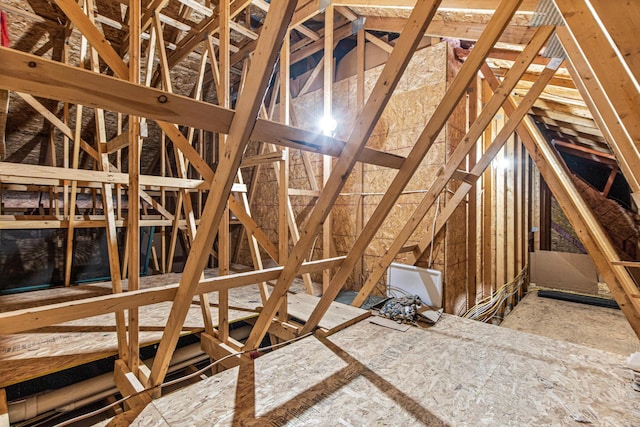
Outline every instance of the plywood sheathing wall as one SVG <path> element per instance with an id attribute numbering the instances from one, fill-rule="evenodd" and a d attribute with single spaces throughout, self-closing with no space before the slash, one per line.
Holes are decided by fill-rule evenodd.
<path id="1" fill-rule="evenodd" d="M 438 43 L 415 54 L 367 144 L 371 148 L 404 156 L 408 154 L 445 92 L 448 82 L 460 66 L 447 43 Z M 443 130 L 411 181 L 397 203 L 364 254 L 364 276 L 368 275 L 375 261 L 384 254 L 398 232 L 424 196 L 422 192 L 427 190 L 465 132 L 466 115 L 463 103 L 450 120 L 450 125 Z M 448 290 L 448 311 L 452 311 L 459 294 L 464 295 L 466 275 L 466 226 L 457 227 L 466 222 L 464 206 L 452 218 L 456 226 L 447 231 L 446 249 L 443 233 L 437 238 L 433 253 L 433 267 L 444 272 Z M 337 256 L 346 255 L 356 238 L 356 216 L 357 188 L 352 174 L 333 208 L 333 237 Z M 259 187 L 251 208 L 257 222 L 274 240 L 277 235 L 277 187 L 276 178 L 272 168 L 263 168 L 258 183 Z M 356 116 L 356 76 L 335 83 L 333 87 L 333 106 L 334 116 L 338 122 L 337 137 L 341 139 L 347 138 Z M 397 172 L 396 170 L 373 165 L 364 165 L 364 222 L 368 220 Z M 318 122 L 323 113 L 322 91 L 318 90 L 293 99 L 297 127 L 318 131 Z M 290 188 L 311 190 L 300 156 L 295 150 L 291 150 Z M 313 201 L 310 197 L 292 196 L 292 205 L 298 219 L 303 222 Z M 375 67 L 365 73 L 365 97 L 369 95 L 383 67 Z M 433 221 L 433 208 L 417 232 L 406 245 L 416 244 L 426 236 L 427 228 Z M 316 182 L 322 186 L 322 159 L 320 155 L 311 155 Z M 319 236 L 314 247 L 313 258 L 320 258 L 322 253 L 322 240 Z M 248 249 L 243 245 L 240 262 L 249 262 Z M 428 252 L 417 264 L 425 266 L 429 262 Z M 354 280 L 352 276 L 345 287 L 354 288 Z M 445 206 L 447 197 L 442 195 L 441 209 Z M 312 278 L 318 282 L 322 278 L 318 275 Z M 401 254 L 397 259 L 401 262 L 405 259 Z"/>
<path id="2" fill-rule="evenodd" d="M 463 201 L 455 210 L 447 224 L 445 238 L 445 273 L 444 304 L 445 310 L 449 313 L 462 314 L 467 308 L 466 293 L 467 279 L 467 242 L 468 234 L 467 207 Z M 445 128 L 446 134 L 446 155 L 448 160 L 455 150 L 467 131 L 466 97 L 463 96 L 450 117 Z M 452 47 L 447 44 L 447 83 L 451 83 L 463 64 L 456 58 Z M 451 180 L 441 196 L 441 202 L 442 208 L 460 185 L 457 181 Z M 418 265 L 427 263 L 429 254 L 425 253 Z M 475 305 L 474 301 L 469 305 Z"/>

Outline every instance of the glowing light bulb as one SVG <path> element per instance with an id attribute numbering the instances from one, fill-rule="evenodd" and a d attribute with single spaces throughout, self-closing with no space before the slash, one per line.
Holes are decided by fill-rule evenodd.
<path id="1" fill-rule="evenodd" d="M 333 135 L 337 127 L 337 122 L 334 118 L 325 116 L 321 118 L 319 122 L 319 126 L 323 133 L 323 134 L 328 135 Z"/>

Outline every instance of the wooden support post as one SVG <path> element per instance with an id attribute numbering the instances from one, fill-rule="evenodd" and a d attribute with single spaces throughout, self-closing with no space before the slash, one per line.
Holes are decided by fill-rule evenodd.
<path id="1" fill-rule="evenodd" d="M 328 6 L 325 10 L 324 38 L 323 77 L 323 121 L 325 126 L 331 126 L 335 121 L 332 115 L 332 109 L 334 70 L 333 54 L 334 26 L 334 10 L 333 6 Z M 322 228 L 322 251 L 323 258 L 331 258 L 332 229 L 332 214 L 329 212 L 324 220 Z M 323 183 L 326 187 L 332 168 L 332 158 L 329 156 L 323 156 Z M 323 273 L 323 292 L 328 288 L 331 278 L 331 270 L 325 270 Z M 327 135 L 331 135 L 334 131 L 323 128 L 323 132 Z"/>
<path id="2" fill-rule="evenodd" d="M 300 233 L 296 223 L 295 213 L 294 213 L 289 195 L 288 193 L 285 200 L 286 206 L 286 216 L 290 233 L 291 240 L 294 245 L 300 240 Z M 302 276 L 306 291 L 309 294 L 313 294 L 313 287 L 311 278 L 309 274 L 303 274 Z M 281 186 L 280 181 L 282 176 L 281 165 L 282 161 L 274 162 L 273 165 L 279 187 Z M 272 152 L 276 152 L 276 146 L 272 144 L 268 144 L 267 146 Z M 308 153 L 302 152 L 303 160 L 308 159 Z M 311 178 L 316 186 L 315 177 L 312 176 Z M 289 191 L 288 186 L 287 188 L 287 194 Z M 283 153 L 283 160 L 284 158 L 284 151 Z M 280 263 L 279 258 L 278 261 Z"/>
<path id="3" fill-rule="evenodd" d="M 504 147 L 497 155 L 495 161 L 494 189 L 495 199 L 495 232 L 494 236 L 495 242 L 495 283 L 491 285 L 494 291 L 500 288 L 506 281 L 506 243 L 505 239 L 506 221 L 506 198 L 505 177 L 506 171 L 504 167 L 506 160 Z M 505 119 L 503 114 L 498 114 L 495 119 L 497 132 L 493 136 L 493 141 L 504 127 Z"/>
<path id="4" fill-rule="evenodd" d="M 220 28 L 219 32 L 220 42 L 219 56 L 218 63 L 220 68 L 219 73 L 220 85 L 219 83 L 218 101 L 221 106 L 227 108 L 230 106 L 230 0 L 222 0 L 219 5 L 220 11 Z M 219 223 L 218 232 L 218 275 L 223 276 L 229 274 L 229 249 L 230 245 L 229 230 L 229 213 L 228 204 L 226 204 Z M 225 344 L 229 338 L 229 320 L 228 316 L 229 304 L 228 290 L 220 290 L 218 298 L 218 337 Z M 227 141 L 227 137 L 223 134 L 219 134 L 219 158 L 222 159 L 225 153 Z"/>
<path id="5" fill-rule="evenodd" d="M 531 163 L 531 158 L 523 144 L 520 138 L 520 147 L 522 171 L 522 191 L 520 192 L 522 201 L 520 213 L 522 218 L 521 222 L 522 226 L 520 230 L 522 238 L 522 248 L 520 249 L 521 269 L 529 265 L 529 253 L 533 251 L 532 222 L 533 215 L 532 210 L 531 196 L 532 178 L 533 173 Z M 522 285 L 518 294 L 521 299 L 528 291 L 529 280 L 528 275 L 529 271 L 527 271 L 527 278 Z"/>
<path id="6" fill-rule="evenodd" d="M 519 270 L 516 270 L 516 261 L 517 246 L 515 225 L 518 213 L 515 202 L 517 197 L 515 170 L 516 166 L 515 135 L 511 135 L 505 146 L 505 151 L 507 163 L 505 173 L 505 250 L 506 278 L 504 284 L 514 279 Z M 510 311 L 514 304 L 514 299 L 511 295 L 507 301 L 505 309 Z M 509 314 L 506 310 L 505 314 Z"/>
<path id="7" fill-rule="evenodd" d="M 201 175 L 208 172 L 207 179 L 211 178 L 212 173 L 206 164 L 202 165 L 203 159 L 198 154 L 194 154 L 190 140 L 186 139 L 175 125 L 167 123 L 159 123 L 163 129 L 163 138 L 168 134 L 173 143 L 174 151 L 174 156 L 176 160 L 176 172 L 179 178 L 188 179 L 188 163 L 185 159 L 184 151 L 190 154 L 196 168 L 201 169 Z M 187 188 L 179 191 L 176 203 L 176 211 L 173 221 L 169 252 L 169 260 L 168 269 L 171 271 L 180 227 L 181 210 L 183 211 L 187 226 L 186 231 L 191 243 L 195 237 L 196 233 L 195 216 L 190 193 Z M 154 31 L 157 35 L 162 84 L 166 91 L 172 92 L 172 86 L 168 61 L 164 47 L 163 28 L 157 13 L 153 18 Z M 208 295 L 206 293 L 198 295 L 206 333 L 213 333 L 213 324 Z M 203 76 L 208 51 L 204 51 L 202 58 L 200 72 L 196 83 L 197 87 L 194 94 L 197 99 L 200 95 Z M 190 138 L 194 135 L 190 129 Z"/>
<path id="8" fill-rule="evenodd" d="M 208 252 L 212 245 L 215 230 L 219 225 L 224 212 L 225 201 L 229 198 L 230 193 L 242 156 L 255 125 L 259 109 L 288 25 L 295 8 L 295 2 L 284 0 L 274 0 L 266 19 L 250 69 L 250 74 L 256 77 L 248 80 L 243 91 L 238 98 L 236 112 L 230 126 L 229 137 L 226 143 L 223 156 L 219 160 L 217 170 L 210 187 L 210 191 L 205 205 L 196 238 L 193 243 L 183 274 L 180 287 L 175 299 L 151 372 L 150 385 L 160 384 L 165 376 L 192 298 L 197 288 L 199 278 L 207 261 Z"/>
<path id="9" fill-rule="evenodd" d="M 527 150 L 570 221 L 595 264 L 598 270 L 605 280 L 618 304 L 628 320 L 636 335 L 640 336 L 640 299 L 633 296 L 638 294 L 638 289 L 625 267 L 615 264 L 619 259 L 618 255 L 609 238 L 576 188 L 567 172 L 554 154 L 554 149 L 548 144 L 535 125 L 530 120 L 524 120 L 517 130 Z M 503 106 L 507 115 L 511 115 L 516 108 L 516 104 L 511 96 Z M 492 73 L 488 73 L 484 76 L 493 89 L 497 88 L 499 83 Z"/>
<path id="10" fill-rule="evenodd" d="M 488 168 L 483 175 L 483 199 L 482 250 L 482 296 L 483 298 L 491 294 L 493 285 L 495 281 L 494 261 L 495 235 L 495 218 L 493 204 L 494 196 L 495 180 L 493 168 Z M 486 151 L 493 140 L 495 121 L 492 121 L 483 133 L 483 150 Z M 486 83 L 483 83 L 483 101 L 485 105 L 491 98 L 491 93 Z"/>
<path id="11" fill-rule="evenodd" d="M 280 104 L 279 102 L 280 110 L 279 112 L 280 116 L 280 122 L 286 125 L 289 125 L 291 121 L 290 88 L 290 31 L 287 31 L 280 54 L 280 91 L 279 96 Z"/>
<path id="12" fill-rule="evenodd" d="M 281 183 L 281 179 L 283 175 L 282 166 L 282 162 L 273 162 L 274 170 L 280 191 L 284 191 L 283 184 L 287 192 L 285 200 L 286 206 L 284 206 L 287 221 L 287 227 L 290 232 L 291 239 L 294 246 L 298 242 L 300 235 L 295 216 L 289 195 L 288 181 L 286 184 Z M 289 95 L 290 91 L 289 76 L 291 71 L 281 72 L 281 78 L 288 82 L 284 86 L 285 88 L 281 85 L 280 95 L 281 99 L 287 96 L 285 112 L 281 104 L 280 118 L 285 117 L 288 125 L 290 117 L 295 124 L 294 116 Z M 317 189 L 318 187 L 312 172 L 308 153 L 301 151 L 301 154 L 307 175 L 313 188 Z M 314 290 L 310 274 L 303 274 L 302 277 L 307 294 L 313 294 Z M 254 173 L 253 182 L 250 191 L 255 191 L 257 180 L 259 177 L 260 168 L 259 164 Z M 268 149 L 272 152 L 277 152 L 275 144 L 268 144 L 263 147 Z M 287 57 L 286 61 L 289 62 L 288 55 L 291 53 L 283 47 L 281 57 L 281 67 L 283 62 L 282 56 L 286 53 Z M 289 154 L 283 150 L 282 153 L 282 159 Z M 287 257 L 288 255 L 288 236 L 287 238 Z M 263 117 L 268 116 L 265 110 Z M 278 262 L 282 264 L 279 258 Z M 280 204 L 280 208 L 284 207 Z"/>
<path id="13" fill-rule="evenodd" d="M 161 236 L 160 240 L 161 250 L 161 271 L 164 275 L 168 273 L 167 264 L 166 227 L 162 225 L 161 230 Z M 160 161 L 160 173 L 162 177 L 166 177 L 166 155 L 165 155 L 167 147 L 166 144 L 166 136 L 165 132 L 161 132 Z M 163 186 L 160 193 L 160 201 L 161 205 L 166 206 L 166 188 Z"/>
<path id="14" fill-rule="evenodd" d="M 72 181 L 70 198 L 68 208 L 65 204 L 68 224 L 67 233 L 67 240 L 65 262 L 65 286 L 70 286 L 71 278 L 71 271 L 73 260 L 73 246 L 75 211 L 77 187 L 77 181 Z M 72 160 L 72 168 L 77 169 L 79 165 L 79 159 L 82 119 L 82 114 L 83 106 L 77 103 L 76 108 L 76 115 L 74 137 L 74 142 Z M 79 67 L 83 69 L 86 56 L 87 42 L 85 37 L 81 37 L 80 58 Z"/>
<path id="15" fill-rule="evenodd" d="M 218 232 L 218 273 L 220 276 L 229 275 L 229 264 L 229 210 L 226 208 L 220 221 Z M 229 297 L 228 290 L 220 290 L 218 300 L 218 335 L 221 341 L 227 342 L 229 335 Z"/>
<path id="16" fill-rule="evenodd" d="M 119 220 L 123 218 L 122 211 L 122 185 L 118 184 L 116 186 L 116 218 Z M 117 113 L 117 130 L 118 136 L 123 135 L 122 128 L 122 113 Z M 116 155 L 116 166 L 118 170 L 122 170 L 122 150 L 117 150 Z"/>
<path id="17" fill-rule="evenodd" d="M 289 152 L 287 148 L 283 148 L 282 159 L 279 163 L 279 170 L 275 171 L 279 174 L 278 183 L 278 226 L 279 260 L 280 265 L 284 265 L 287 261 L 289 250 L 289 230 L 288 226 L 290 201 L 288 192 L 289 188 Z M 287 31 L 281 51 L 280 56 L 280 122 L 289 125 L 290 123 L 290 51 L 290 32 Z M 286 294 L 278 310 L 278 318 L 285 323 L 288 319 Z M 271 96 L 275 97 L 275 93 Z"/>
<path id="18" fill-rule="evenodd" d="M 114 70 L 123 78 L 128 77 L 128 68 L 116 53 L 105 40 L 93 23 L 93 14 L 88 12 L 93 10 L 93 2 L 87 2 L 87 14 L 85 14 L 76 2 L 68 0 L 59 0 L 58 5 L 89 41 L 92 47 L 91 61 L 93 67 L 99 67 L 97 56 L 94 52 L 99 52 L 110 66 L 117 66 Z M 105 213 L 107 225 L 106 229 L 107 243 L 109 250 L 109 265 L 111 273 L 112 287 L 114 293 L 122 292 L 122 284 L 120 280 L 120 263 L 117 244 L 113 201 L 110 183 L 104 183 L 102 188 L 103 194 L 103 208 Z M 116 327 L 118 339 L 118 348 L 121 359 L 128 359 L 129 351 L 127 343 L 125 317 L 123 311 L 116 312 Z M 102 171 L 108 171 L 109 166 L 107 154 L 102 152 L 101 165 Z M 80 135 L 77 127 L 76 141 L 80 141 Z M 75 123 L 83 123 L 80 114 L 80 120 Z M 96 113 L 101 116 L 101 109 Z M 106 142 L 106 139 L 101 139 L 101 142 Z M 100 126 L 102 132 L 104 128 Z"/>
<path id="19" fill-rule="evenodd" d="M 254 263 L 254 269 L 261 269 L 256 265 L 253 251 L 254 245 L 257 245 L 256 239 L 248 234 L 246 228 L 242 227 L 237 237 L 232 255 L 233 262 L 238 263 L 240 252 L 245 235 L 246 236 L 253 263 Z M 243 204 L 246 199 L 245 211 L 250 212 L 250 202 L 253 198 L 256 190 L 256 186 L 258 181 L 262 162 L 255 163 L 250 185 L 247 188 L 247 192 L 242 193 Z M 244 60 L 240 84 L 238 91 L 241 92 L 247 77 L 250 60 Z M 244 180 L 241 168 L 247 163 L 245 158 L 237 175 L 239 182 L 244 184 Z M 257 153 L 258 156 L 264 153 L 265 144 L 258 141 Z M 264 102 L 261 106 L 260 115 L 264 114 L 263 113 Z M 258 253 L 259 260 L 262 265 L 260 254 Z"/>
<path id="20" fill-rule="evenodd" d="M 289 249 L 289 234 L 288 227 L 289 215 L 288 208 L 290 205 L 288 190 L 289 186 L 289 153 L 286 147 L 283 153 L 283 159 L 280 163 L 279 174 L 279 234 L 279 260 L 281 265 L 284 265 L 287 261 Z M 287 300 L 286 293 L 278 312 L 278 316 L 281 321 L 288 321 L 287 310 Z"/>
<path id="21" fill-rule="evenodd" d="M 224 276 L 230 274 L 230 265 L 229 250 L 230 246 L 229 229 L 229 210 L 227 206 L 223 213 L 218 230 L 218 276 Z M 218 337 L 224 344 L 229 340 L 229 294 L 227 289 L 219 291 L 218 304 Z M 219 146 L 222 152 L 225 146 L 222 144 Z"/>
<path id="22" fill-rule="evenodd" d="M 142 142 L 140 136 L 140 117 L 129 115 L 129 124 L 128 129 L 129 147 L 128 172 L 129 176 L 128 195 L 128 210 L 127 233 L 129 250 L 128 257 L 128 290 L 139 290 L 140 260 L 140 184 L 139 180 L 140 172 L 140 155 Z M 129 80 L 137 85 L 140 81 L 140 62 L 141 4 L 141 0 L 129 0 Z M 128 322 L 129 342 L 129 354 L 128 367 L 134 375 L 138 375 L 139 355 L 139 322 L 137 309 L 130 309 Z"/>
<path id="23" fill-rule="evenodd" d="M 467 235 L 467 310 L 475 305 L 477 292 L 476 285 L 477 253 L 477 190 L 475 180 L 470 190 L 468 198 L 467 209 L 468 228 Z M 468 90 L 467 105 L 468 116 L 467 131 L 476 119 L 478 114 L 478 76 L 473 80 Z M 475 166 L 477 157 L 477 140 L 476 143 L 469 153 L 468 158 L 468 166 L 467 170 L 471 170 Z"/>
<path id="24" fill-rule="evenodd" d="M 250 348 L 257 346 L 265 335 L 282 298 L 287 291 L 305 257 L 306 257 L 318 233 L 355 163 L 358 155 L 362 150 L 399 80 L 440 2 L 436 0 L 419 0 L 412 13 L 410 21 L 401 35 L 391 56 L 384 68 L 361 114 L 355 127 L 334 167 L 333 171 L 309 218 L 299 241 L 294 247 L 286 264 L 275 286 L 271 297 L 260 314 L 246 344 Z M 333 298 L 326 303 L 328 308 Z"/>
<path id="25" fill-rule="evenodd" d="M 356 36 L 356 56 L 357 78 L 356 77 L 357 87 L 356 92 L 357 114 L 361 114 L 365 101 L 365 71 L 366 67 L 365 60 L 365 50 L 366 44 L 364 28 L 360 28 Z M 355 207 L 355 223 L 356 227 L 354 236 L 358 236 L 362 231 L 364 224 L 364 196 L 365 186 L 364 167 L 362 163 L 358 162 L 355 166 L 355 185 L 354 189 L 356 193 L 361 193 L 356 196 Z M 365 273 L 364 268 L 364 254 L 357 261 L 354 271 L 355 276 L 354 283 L 358 290 L 362 287 Z"/>

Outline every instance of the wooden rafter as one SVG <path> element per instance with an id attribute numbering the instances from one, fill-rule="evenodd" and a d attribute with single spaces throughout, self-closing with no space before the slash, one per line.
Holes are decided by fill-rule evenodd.
<path id="1" fill-rule="evenodd" d="M 556 139 L 552 142 L 558 151 L 563 151 L 579 157 L 599 163 L 602 163 L 609 166 L 617 166 L 616 156 L 576 144 Z"/>

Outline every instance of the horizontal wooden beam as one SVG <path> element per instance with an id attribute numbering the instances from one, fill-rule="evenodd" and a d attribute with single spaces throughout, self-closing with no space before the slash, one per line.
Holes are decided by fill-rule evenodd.
<path id="1" fill-rule="evenodd" d="M 29 165 L 6 162 L 0 162 L 0 182 L 18 184 L 56 185 L 61 185 L 63 181 L 95 182 L 128 185 L 129 177 L 127 173 L 106 172 L 90 170 L 54 167 L 49 166 Z M 140 185 L 152 187 L 163 187 L 167 189 L 208 189 L 208 184 L 201 180 L 142 175 L 140 175 Z M 237 188 L 237 190 L 246 190 L 246 188 Z"/>
<path id="2" fill-rule="evenodd" d="M 284 153 L 281 149 L 277 151 L 256 155 L 249 157 L 245 157 L 240 165 L 241 168 L 251 167 L 259 164 L 270 163 L 284 160 Z"/>
<path id="3" fill-rule="evenodd" d="M 552 142 L 556 149 L 573 155 L 579 157 L 599 163 L 614 167 L 618 167 L 618 163 L 613 155 L 595 150 L 590 148 L 564 141 L 554 139 Z"/>
<path id="4" fill-rule="evenodd" d="M 12 334 L 36 329 L 74 320 L 105 314 L 132 308 L 174 300 L 178 287 L 177 283 L 158 287 L 96 297 L 0 313 L 0 335 Z M 246 286 L 277 279 L 284 267 L 280 266 L 272 268 L 241 273 L 201 280 L 197 288 L 196 294 L 208 293 L 228 289 Z M 311 273 L 326 269 L 339 267 L 343 261 L 345 257 L 337 257 L 328 259 L 308 262 L 303 263 L 299 274 Z"/>
<path id="5" fill-rule="evenodd" d="M 252 40 L 257 40 L 258 36 L 258 34 L 251 30 L 234 21 L 230 21 L 229 23 L 231 30 L 233 30 L 251 39 Z"/>
<path id="6" fill-rule="evenodd" d="M 177 0 L 184 5 L 189 7 L 195 11 L 208 17 L 212 16 L 213 15 L 213 11 L 209 8 L 200 4 L 200 3 L 195 0 Z"/>
<path id="7" fill-rule="evenodd" d="M 600 130 L 593 127 L 586 127 L 571 121 L 560 120 L 544 116 L 538 116 L 536 120 L 547 125 L 555 127 L 570 135 L 589 137 L 595 137 L 594 139 L 599 142 L 603 143 L 605 140 Z"/>
<path id="8" fill-rule="evenodd" d="M 494 48 L 489 52 L 488 58 L 498 60 L 510 61 L 512 62 L 516 61 L 520 52 L 513 50 L 498 48 Z M 537 65 L 545 65 L 549 62 L 549 58 L 539 56 L 531 63 Z"/>
<path id="9" fill-rule="evenodd" d="M 532 109 L 532 113 L 535 115 L 552 119 L 581 126 L 595 129 L 599 129 L 596 123 L 593 119 L 582 117 L 566 113 L 550 110 L 543 109 L 535 106 Z M 499 74 L 494 72 L 495 76 Z"/>
<path id="10" fill-rule="evenodd" d="M 417 1 L 413 0 L 332 0 L 331 3 L 334 6 L 346 6 L 364 8 L 370 7 L 375 8 L 412 9 Z M 438 9 L 439 11 L 446 10 L 473 11 L 481 10 L 486 12 L 495 11 L 501 3 L 500 0 L 443 0 Z M 519 7 L 519 12 L 535 12 L 539 0 L 524 0 Z"/>
<path id="11" fill-rule="evenodd" d="M 432 21 L 424 34 L 431 36 L 440 37 L 454 38 L 477 41 L 486 27 L 486 24 L 465 22 L 439 21 Z M 400 33 L 408 21 L 404 18 L 372 16 L 365 16 L 365 30 L 371 30 L 389 32 Z M 499 39 L 500 42 L 512 44 L 527 44 L 535 32 L 535 27 L 511 25 L 509 25 Z"/>
<path id="12" fill-rule="evenodd" d="M 41 216 L 25 215 L 19 216 L 3 215 L 0 218 L 0 230 L 23 229 L 63 229 L 68 228 L 69 224 L 68 220 L 55 216 L 50 219 L 39 219 Z M 97 218 L 101 215 L 90 215 L 92 219 L 88 219 L 84 216 L 75 216 L 73 223 L 73 228 L 99 228 L 106 227 L 106 220 Z M 150 227 L 171 226 L 175 224 L 175 221 L 166 219 L 143 219 L 139 221 L 141 227 Z M 115 227 L 120 228 L 127 226 L 126 220 L 115 220 Z M 186 220 L 180 220 L 177 226 L 181 229 L 186 229 Z M 199 220 L 194 221 L 197 225 Z"/>
<path id="13" fill-rule="evenodd" d="M 576 89 L 575 85 L 571 78 L 560 76 L 555 76 L 550 82 L 548 87 L 556 87 L 563 88 Z M 531 82 L 535 82 L 538 77 L 540 73 L 533 70 L 531 70 L 522 76 L 521 81 Z M 503 77 L 507 73 L 510 68 L 500 66 L 500 68 L 495 68 L 492 70 L 497 77 Z M 491 65 L 503 65 L 494 63 Z"/>
<path id="14" fill-rule="evenodd" d="M 41 97 L 154 119 L 221 133 L 227 133 L 233 116 L 233 111 L 215 105 L 202 102 L 187 97 L 140 85 L 46 59 L 26 53 L 6 48 L 0 46 L 0 63 L 5 64 L 0 69 L 0 88 L 22 92 Z"/>
<path id="15" fill-rule="evenodd" d="M 320 0 L 312 0 L 307 2 L 301 1 L 299 2 L 300 4 L 295 11 L 290 24 L 290 28 L 294 28 L 313 17 L 317 15 L 321 12 L 320 4 Z"/>
<path id="16" fill-rule="evenodd" d="M 322 191 L 318 190 L 314 190 L 300 189 L 290 188 L 289 187 L 288 192 L 290 196 L 294 196 L 315 197 L 319 197 Z"/>
<path id="17" fill-rule="evenodd" d="M 333 138 L 317 133 L 262 119 L 259 119 L 254 129 L 252 136 L 252 140 L 270 143 L 295 149 L 336 157 L 340 156 L 345 145 L 344 141 Z M 404 157 L 367 148 L 365 148 L 357 160 L 362 162 L 397 169 L 401 167 L 404 160 Z"/>

